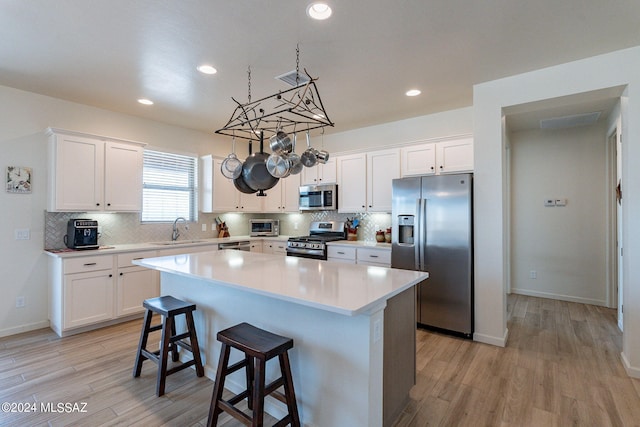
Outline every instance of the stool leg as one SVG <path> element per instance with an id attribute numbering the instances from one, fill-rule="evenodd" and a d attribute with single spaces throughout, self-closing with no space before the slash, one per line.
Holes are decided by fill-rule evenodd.
<path id="1" fill-rule="evenodd" d="M 143 326 L 140 337 L 139 344 L 134 367 L 133 373 L 133 377 L 140 377 L 143 361 L 147 359 L 143 354 L 142 356 L 142 350 L 146 348 L 150 326 L 151 326 L 153 312 L 150 310 L 146 310 L 144 318 Z"/>
<path id="2" fill-rule="evenodd" d="M 167 350 L 170 350 L 172 355 L 172 361 L 176 363 L 179 359 L 179 347 L 176 343 L 171 343 L 170 346 L 171 347 Z M 176 331 L 175 320 L 176 319 L 172 319 L 171 326 L 171 337 L 173 337 L 177 335 Z"/>
<path id="3" fill-rule="evenodd" d="M 195 362 L 195 365 L 197 376 L 200 377 L 204 376 L 204 371 L 200 355 L 199 346 L 192 312 L 185 313 L 186 317 L 186 321 L 190 339 L 190 343 L 192 351 L 192 356 Z"/>
<path id="4" fill-rule="evenodd" d="M 218 402 L 222 399 L 222 395 L 224 390 L 224 385 L 226 377 L 226 373 L 230 352 L 230 348 L 227 344 L 223 343 L 222 344 L 221 352 L 218 364 L 214 388 L 212 395 L 207 423 L 207 427 L 215 427 L 219 416 L 222 411 L 218 406 Z"/>
<path id="5" fill-rule="evenodd" d="M 257 362 L 255 365 L 255 377 L 253 387 L 253 418 L 252 427 L 263 427 L 264 407 L 265 375 L 266 360 L 261 358 L 259 359 L 256 358 Z"/>
<path id="6" fill-rule="evenodd" d="M 163 322 L 161 341 L 161 346 L 159 356 L 156 393 L 158 397 L 163 396 L 165 389 L 166 376 L 168 360 L 168 353 L 170 344 L 171 332 L 173 328 L 173 317 L 169 316 L 165 316 Z"/>
<path id="7" fill-rule="evenodd" d="M 279 356 L 281 372 L 284 379 L 284 387 L 285 395 L 290 416 L 291 416 L 291 427 L 301 427 L 297 406 L 291 372 L 289 359 L 288 356 L 288 352 L 285 352 Z"/>
<path id="8" fill-rule="evenodd" d="M 253 388 L 254 380 L 255 376 L 254 371 L 255 358 L 254 358 L 246 354 L 245 359 L 247 361 L 246 372 L 247 397 L 248 409 L 253 410 L 253 392 L 254 386 Z"/>

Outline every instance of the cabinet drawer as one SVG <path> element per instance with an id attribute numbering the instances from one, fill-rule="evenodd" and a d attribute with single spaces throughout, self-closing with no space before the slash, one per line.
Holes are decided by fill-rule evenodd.
<path id="1" fill-rule="evenodd" d="M 357 252 L 357 257 L 358 263 L 365 262 L 370 262 L 374 263 L 390 265 L 391 261 L 391 254 L 390 250 L 379 249 L 365 248 L 359 248 Z"/>
<path id="2" fill-rule="evenodd" d="M 136 252 L 117 254 L 117 265 L 119 268 L 126 267 L 133 267 L 132 261 L 144 258 L 151 258 L 157 256 L 157 251 L 144 251 L 140 252 Z"/>
<path id="3" fill-rule="evenodd" d="M 336 258 L 348 260 L 356 260 L 356 248 L 351 247 L 337 246 L 329 245 L 327 250 L 327 254 L 329 258 Z"/>
<path id="4" fill-rule="evenodd" d="M 64 260 L 64 274 L 70 274 L 84 272 L 113 269 L 113 255 L 97 255 L 88 257 L 72 258 Z"/>

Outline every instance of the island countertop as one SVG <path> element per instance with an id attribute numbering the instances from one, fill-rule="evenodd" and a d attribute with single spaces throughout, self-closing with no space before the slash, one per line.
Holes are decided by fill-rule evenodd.
<path id="1" fill-rule="evenodd" d="M 190 278 L 204 280 L 213 284 L 231 287 L 266 296 L 348 316 L 355 316 L 366 312 L 407 289 L 428 278 L 429 273 L 372 266 L 338 263 L 287 256 L 230 250 L 217 251 L 168 256 L 138 260 L 132 263 L 145 267 Z"/>

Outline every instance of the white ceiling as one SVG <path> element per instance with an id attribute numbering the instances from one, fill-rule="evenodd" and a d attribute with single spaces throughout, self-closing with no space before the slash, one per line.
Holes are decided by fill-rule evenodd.
<path id="1" fill-rule="evenodd" d="M 235 106 L 231 98 L 247 101 L 247 66 L 252 66 L 252 100 L 289 88 L 273 77 L 295 69 L 296 43 L 300 46 L 300 66 L 319 79 L 317 84 L 324 106 L 339 131 L 472 105 L 472 84 L 491 80 L 628 47 L 640 45 L 640 1 L 632 0 L 603 1 L 599 0 L 397 0 L 331 0 L 334 14 L 328 21 L 312 21 L 305 15 L 307 0 L 89 0 L 2 0 L 0 7 L 0 84 L 199 130 L 212 131 L 225 125 Z M 196 66 L 206 62 L 219 69 L 215 76 L 205 76 L 196 71 Z M 410 88 L 421 88 L 422 95 L 410 99 L 403 94 Z M 135 101 L 142 97 L 152 99 L 156 104 L 146 108 Z"/>

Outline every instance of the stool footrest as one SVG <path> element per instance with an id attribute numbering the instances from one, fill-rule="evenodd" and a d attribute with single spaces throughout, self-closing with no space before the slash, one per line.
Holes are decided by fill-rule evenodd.
<path id="1" fill-rule="evenodd" d="M 191 360 L 189 361 L 181 364 L 171 368 L 166 371 L 166 375 L 169 375 L 175 373 L 191 366 L 195 365 L 195 360 Z"/>
<path id="2" fill-rule="evenodd" d="M 152 332 L 157 331 L 162 329 L 163 325 L 164 324 L 157 324 L 159 325 L 151 326 L 148 330 L 148 332 Z"/>
<path id="3" fill-rule="evenodd" d="M 221 409 L 228 413 L 236 419 L 242 423 L 248 426 L 252 426 L 252 418 L 250 417 L 227 402 L 221 399 L 217 404 Z"/>
<path id="4" fill-rule="evenodd" d="M 170 338 L 170 342 L 174 343 L 172 342 L 180 341 L 190 336 L 189 332 L 186 332 L 181 334 L 173 336 Z"/>

